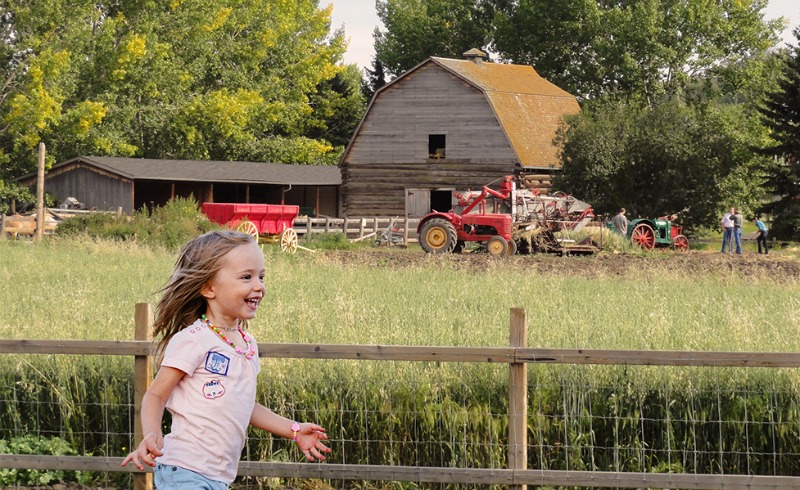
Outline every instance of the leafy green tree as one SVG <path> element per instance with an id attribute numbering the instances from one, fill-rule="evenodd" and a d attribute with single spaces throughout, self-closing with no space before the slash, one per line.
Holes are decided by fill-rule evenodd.
<path id="1" fill-rule="evenodd" d="M 495 2 L 488 0 L 376 0 L 376 6 L 378 15 L 386 30 L 376 29 L 374 36 L 376 55 L 386 73 L 391 77 L 398 76 L 431 56 L 438 56 L 452 58 L 461 58 L 463 53 L 473 48 L 483 49 L 490 44 Z"/>
<path id="2" fill-rule="evenodd" d="M 763 208 L 773 214 L 772 232 L 779 238 L 785 239 L 800 240 L 800 47 L 796 46 L 790 48 L 783 58 L 784 66 L 778 88 L 770 92 L 760 109 L 764 122 L 769 129 L 771 138 L 770 143 L 763 146 L 763 152 L 774 159 L 768 184 L 769 189 L 780 198 Z M 794 36 L 800 41 L 800 27 L 794 29 Z"/>
<path id="3" fill-rule="evenodd" d="M 0 179 L 8 180 L 36 169 L 36 145 L 43 140 L 48 146 L 48 165 L 81 154 L 174 158 L 270 161 L 293 163 L 335 162 L 343 135 L 334 128 L 323 128 L 328 122 L 344 128 L 342 112 L 350 111 L 350 92 L 336 92 L 336 83 L 344 87 L 353 76 L 340 63 L 346 46 L 342 31 L 330 32 L 330 7 L 319 9 L 316 0 L 277 1 L 273 0 L 122 0 L 111 2 L 81 0 L 2 0 L 0 11 L 0 133 Z"/>
<path id="4" fill-rule="evenodd" d="M 583 97 L 594 97 L 606 93 L 636 93 L 653 101 L 663 93 L 676 94 L 692 79 L 713 72 L 717 66 L 730 65 L 755 53 L 759 53 L 774 45 L 784 24 L 782 19 L 766 21 L 763 12 L 769 0 L 718 1 L 694 0 L 521 0 L 499 2 L 495 24 L 494 47 L 502 59 L 519 64 L 531 64 L 542 76 L 570 92 Z"/>
<path id="5" fill-rule="evenodd" d="M 610 213 L 622 206 L 629 210 L 629 216 L 654 217 L 679 213 L 680 222 L 691 229 L 716 226 L 719 211 L 733 204 L 751 211 L 764 196 L 760 189 L 766 177 L 761 169 L 765 160 L 752 150 L 752 145 L 766 137 L 763 127 L 741 106 L 693 106 L 675 99 L 649 104 L 637 99 L 620 100 L 608 97 L 592 102 L 579 114 L 572 117 L 568 128 L 560 136 L 564 162 L 563 173 L 557 176 L 554 187 L 567 190 L 591 203 L 598 212 Z"/>

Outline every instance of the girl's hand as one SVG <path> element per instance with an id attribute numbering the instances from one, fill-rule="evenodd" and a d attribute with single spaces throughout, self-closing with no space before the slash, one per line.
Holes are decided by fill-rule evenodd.
<path id="1" fill-rule="evenodd" d="M 328 438 L 324 428 L 316 424 L 308 423 L 302 423 L 296 437 L 296 442 L 298 446 L 308 460 L 313 461 L 317 460 L 324 461 L 325 459 L 323 452 L 331 453 L 331 449 L 323 444 L 321 440 L 327 440 Z"/>
<path id="2" fill-rule="evenodd" d="M 161 450 L 164 444 L 162 434 L 147 433 L 136 450 L 132 452 L 122 461 L 121 466 L 126 466 L 129 462 L 133 462 L 136 467 L 140 470 L 144 470 L 143 462 L 152 467 L 156 466 L 155 458 L 163 454 Z"/>

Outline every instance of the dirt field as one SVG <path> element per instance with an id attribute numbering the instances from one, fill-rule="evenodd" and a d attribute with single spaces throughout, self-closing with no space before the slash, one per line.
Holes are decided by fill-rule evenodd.
<path id="1" fill-rule="evenodd" d="M 510 257 L 493 257 L 483 253 L 430 255 L 409 250 L 376 249 L 369 250 L 326 252 L 326 259 L 342 264 L 363 265 L 368 264 L 375 267 L 402 268 L 422 265 L 477 271 L 500 269 L 508 267 L 529 269 L 531 273 L 579 276 L 585 277 L 617 275 L 640 274 L 644 271 L 657 270 L 690 276 L 698 274 L 712 274 L 757 277 L 769 276 L 777 280 L 786 279 L 794 280 L 800 277 L 800 261 L 792 256 L 779 253 L 764 255 L 749 253 L 740 255 L 690 251 L 686 253 L 658 252 L 639 254 L 613 254 L 603 253 L 591 256 L 521 255 Z"/>

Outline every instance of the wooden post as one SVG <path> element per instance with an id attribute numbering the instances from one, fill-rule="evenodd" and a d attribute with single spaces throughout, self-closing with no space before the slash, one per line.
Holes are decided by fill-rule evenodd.
<path id="1" fill-rule="evenodd" d="M 41 241 L 44 234 L 45 225 L 44 202 L 45 159 L 45 144 L 40 141 L 38 148 L 38 160 L 37 183 L 36 219 L 37 219 L 35 238 L 36 241 Z"/>
<path id="2" fill-rule="evenodd" d="M 508 468 L 515 470 L 527 470 L 527 410 L 528 402 L 527 389 L 527 364 L 523 362 L 509 363 L 509 408 L 508 421 L 509 429 Z M 526 310 L 522 308 L 512 308 L 510 314 L 510 337 L 509 344 L 511 348 L 527 348 L 527 327 Z M 509 488 L 519 490 L 526 490 L 528 485 L 510 485 Z"/>
<path id="3" fill-rule="evenodd" d="M 142 399 L 150 385 L 153 378 L 153 360 L 151 356 L 135 356 L 134 403 L 134 448 L 138 446 L 143 437 L 141 418 Z M 153 317 L 150 303 L 136 303 L 135 308 L 135 340 L 148 341 L 153 342 Z M 134 473 L 134 490 L 153 490 L 153 473 Z"/>

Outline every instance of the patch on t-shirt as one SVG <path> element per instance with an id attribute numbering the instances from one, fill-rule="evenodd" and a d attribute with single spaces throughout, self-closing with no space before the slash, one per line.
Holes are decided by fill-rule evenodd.
<path id="1" fill-rule="evenodd" d="M 205 369 L 211 373 L 226 376 L 227 374 L 230 362 L 230 358 L 218 352 L 208 352 L 205 365 Z"/>
<path id="2" fill-rule="evenodd" d="M 204 397 L 208 399 L 212 399 L 222 397 L 225 393 L 225 389 L 223 384 L 217 379 L 206 382 L 203 387 L 203 391 Z"/>

